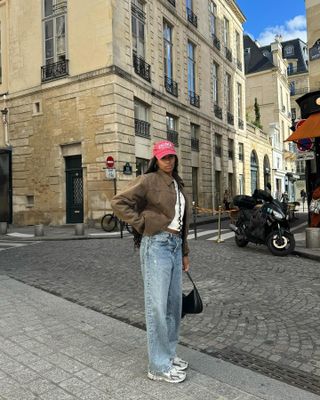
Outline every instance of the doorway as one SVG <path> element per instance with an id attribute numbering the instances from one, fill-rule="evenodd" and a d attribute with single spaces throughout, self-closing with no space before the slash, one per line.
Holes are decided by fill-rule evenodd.
<path id="1" fill-rule="evenodd" d="M 0 149 L 0 222 L 6 222 L 10 225 L 12 222 L 12 154 L 11 150 L 4 149 Z"/>
<path id="2" fill-rule="evenodd" d="M 81 156 L 71 156 L 69 157 L 65 157 L 66 177 L 66 223 L 83 223 L 83 182 L 82 161 Z"/>

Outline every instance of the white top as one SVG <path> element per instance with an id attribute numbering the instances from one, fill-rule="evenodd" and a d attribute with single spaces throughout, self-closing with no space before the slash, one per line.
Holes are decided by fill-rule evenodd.
<path id="1" fill-rule="evenodd" d="M 176 181 L 174 179 L 174 183 L 176 194 L 175 214 L 175 215 L 168 228 L 171 229 L 178 231 L 182 228 L 184 212 L 185 212 L 185 199 L 182 193 L 178 189 L 178 185 Z M 181 226 L 179 226 L 179 202 L 178 193 L 180 196 L 180 204 L 181 222 Z"/>

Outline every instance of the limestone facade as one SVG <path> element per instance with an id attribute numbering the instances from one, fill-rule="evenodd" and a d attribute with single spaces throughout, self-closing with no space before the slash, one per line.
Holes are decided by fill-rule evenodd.
<path id="1" fill-rule="evenodd" d="M 0 94 L 7 93 L 3 106 L 8 108 L 8 143 L 3 129 L 0 146 L 12 148 L 13 222 L 17 224 L 62 224 L 70 222 L 98 223 L 103 214 L 110 211 L 110 201 L 115 190 L 114 181 L 106 179 L 105 161 L 108 155 L 114 158 L 117 175 L 116 189 L 120 190 L 136 175 L 136 171 L 150 156 L 153 143 L 159 139 L 172 138 L 177 141 L 181 175 L 184 179 L 188 196 L 204 207 L 215 207 L 221 203 L 223 190 L 229 187 L 234 195 L 239 192 L 238 142 L 245 137 L 245 80 L 243 64 L 242 27 L 245 18 L 233 0 L 204 1 L 187 3 L 192 10 L 187 12 L 185 0 L 116 1 L 112 0 L 54 0 L 22 2 L 18 0 L 1 0 L 0 5 L 2 79 L 0 86 Z M 170 80 L 165 80 L 169 65 L 165 60 L 164 24 L 171 28 L 170 59 Z M 68 204 L 71 200 L 75 205 L 82 200 L 82 211 L 68 219 Z M 137 37 L 133 24 L 133 16 L 144 31 L 144 36 Z M 67 173 L 77 170 L 73 178 L 78 191 L 73 193 Z M 72 166 L 76 158 L 81 162 L 79 170 Z M 133 173 L 128 175 L 124 168 L 129 163 Z M 250 181 L 245 177 L 246 191 Z"/>
<path id="2" fill-rule="evenodd" d="M 310 91 L 320 90 L 320 28 L 319 24 L 320 12 L 320 2 L 317 0 L 307 0 L 305 1 L 307 20 L 307 33 L 308 37 L 309 57 L 309 67 L 310 87 Z"/>

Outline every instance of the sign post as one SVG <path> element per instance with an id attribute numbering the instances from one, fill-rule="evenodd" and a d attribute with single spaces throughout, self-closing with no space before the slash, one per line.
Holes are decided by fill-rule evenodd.
<path id="1" fill-rule="evenodd" d="M 114 194 L 118 193 L 117 192 L 116 183 L 116 170 L 114 167 L 114 159 L 112 156 L 108 156 L 105 161 L 107 169 L 106 170 L 106 179 L 109 180 L 113 180 L 114 184 Z"/>

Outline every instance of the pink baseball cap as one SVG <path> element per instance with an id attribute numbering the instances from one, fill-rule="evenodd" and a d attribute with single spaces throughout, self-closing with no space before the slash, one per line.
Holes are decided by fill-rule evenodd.
<path id="1" fill-rule="evenodd" d="M 176 151 L 172 142 L 165 140 L 164 141 L 160 141 L 155 143 L 153 147 L 153 156 L 154 156 L 159 160 L 164 157 L 168 155 L 177 155 Z"/>

